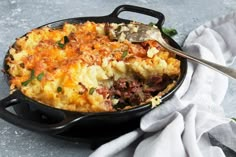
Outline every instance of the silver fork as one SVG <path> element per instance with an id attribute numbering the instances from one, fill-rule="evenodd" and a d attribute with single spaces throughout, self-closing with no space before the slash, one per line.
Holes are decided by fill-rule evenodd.
<path id="1" fill-rule="evenodd" d="M 182 57 L 201 64 L 206 66 L 227 76 L 231 78 L 236 79 L 236 70 L 231 68 L 220 65 L 200 58 L 195 57 L 184 52 L 171 46 L 168 44 L 166 42 L 163 38 L 159 29 L 156 27 L 151 26 L 142 24 L 138 24 L 134 23 L 135 24 L 121 24 L 115 27 L 110 27 L 109 31 L 108 31 L 110 39 L 122 41 L 126 39 L 131 42 L 143 42 L 147 40 L 155 40 L 162 46 L 168 50 Z"/>

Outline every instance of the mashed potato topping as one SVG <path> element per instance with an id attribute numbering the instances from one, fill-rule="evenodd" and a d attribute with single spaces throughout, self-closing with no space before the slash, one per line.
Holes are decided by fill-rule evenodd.
<path id="1" fill-rule="evenodd" d="M 175 55 L 162 48 L 156 41 L 146 41 L 140 44 L 135 44 L 125 40 L 121 42 L 110 40 L 106 34 L 106 28 L 109 24 L 101 23 L 86 22 L 82 24 L 75 24 L 65 23 L 61 29 L 54 29 L 46 27 L 33 30 L 23 37 L 17 39 L 15 44 L 10 50 L 7 59 L 8 71 L 10 75 L 10 87 L 12 91 L 19 89 L 27 96 L 35 100 L 50 106 L 66 110 L 82 112 L 94 112 L 113 111 L 143 104 L 148 101 L 153 102 L 161 102 L 159 101 L 150 101 L 151 97 L 162 96 L 166 90 L 173 86 L 180 73 L 180 61 L 175 58 Z"/>

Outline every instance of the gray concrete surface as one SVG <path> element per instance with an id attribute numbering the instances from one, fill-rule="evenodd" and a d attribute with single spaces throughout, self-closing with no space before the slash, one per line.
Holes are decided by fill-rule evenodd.
<path id="1" fill-rule="evenodd" d="M 118 0 L 114 1 L 106 0 L 80 0 L 75 1 L 69 0 L 40 0 L 36 1 L 30 0 L 0 0 L 0 66 L 2 67 L 4 56 L 10 45 L 14 42 L 15 38 L 20 36 L 34 28 L 49 22 L 61 19 L 85 16 L 99 16 L 106 15 L 112 12 L 115 7 L 122 4 L 128 4 L 141 6 L 159 11 L 165 14 L 166 18 L 165 26 L 176 28 L 179 34 L 174 39 L 181 45 L 190 31 L 209 20 L 229 13 L 236 10 L 236 0 L 139 0 L 135 1 L 127 0 Z M 87 156 L 92 152 L 87 144 L 70 142 L 43 135 L 19 128 L 0 119 L 0 157 L 83 157 Z M 222 105 L 224 106 L 226 116 L 231 117 L 236 117 L 236 81 L 230 80 L 227 94 Z M 123 13 L 119 16 L 147 23 L 155 19 L 132 13 Z M 3 78 L 3 74 L 0 72 L 0 100 L 8 95 L 8 86 Z M 232 67 L 236 67 L 236 62 Z"/>

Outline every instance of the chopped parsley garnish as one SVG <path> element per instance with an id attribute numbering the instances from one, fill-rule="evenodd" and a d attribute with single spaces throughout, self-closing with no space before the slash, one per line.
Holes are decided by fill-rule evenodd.
<path id="1" fill-rule="evenodd" d="M 68 43 L 69 42 L 69 38 L 66 36 L 64 36 L 64 44 Z"/>
<path id="2" fill-rule="evenodd" d="M 66 36 L 64 36 L 63 41 L 64 39 L 64 43 L 62 43 L 62 40 L 58 41 L 57 44 L 62 50 L 69 41 L 69 38 Z"/>
<path id="3" fill-rule="evenodd" d="M 37 80 L 40 81 L 41 81 L 44 75 L 44 73 L 42 72 L 37 76 Z"/>
<path id="4" fill-rule="evenodd" d="M 147 25 L 151 26 L 155 26 L 155 23 L 151 22 Z"/>
<path id="5" fill-rule="evenodd" d="M 29 79 L 21 83 L 23 86 L 27 86 L 35 77 L 34 72 L 35 74 L 35 72 L 32 68 L 31 73 Z"/>
<path id="6" fill-rule="evenodd" d="M 93 87 L 89 89 L 89 93 L 91 96 L 94 92 L 96 88 L 94 87 Z"/>
<path id="7" fill-rule="evenodd" d="M 23 85 L 21 86 L 26 86 L 32 81 L 33 81 L 36 77 L 38 81 L 41 81 L 44 75 L 44 73 L 42 72 L 37 76 L 35 76 L 35 72 L 33 68 L 31 71 L 31 73 L 29 79 L 21 83 Z"/>
<path id="8" fill-rule="evenodd" d="M 121 57 L 123 59 L 128 55 L 128 51 L 124 51 Z"/>
<path id="9" fill-rule="evenodd" d="M 163 27 L 162 30 L 165 34 L 171 37 L 177 35 L 178 33 L 176 29 Z M 151 22 L 147 25 L 151 26 L 155 26 L 156 24 L 152 22 Z"/>
<path id="10" fill-rule="evenodd" d="M 62 87 L 57 87 L 57 92 L 59 92 L 57 93 L 62 92 Z"/>
<path id="11" fill-rule="evenodd" d="M 57 44 L 61 49 L 63 49 L 65 45 L 65 44 L 60 43 L 60 41 L 58 41 Z"/>
<path id="12" fill-rule="evenodd" d="M 165 34 L 171 37 L 177 34 L 177 33 L 176 29 L 171 28 L 167 28 L 163 27 L 162 30 Z"/>

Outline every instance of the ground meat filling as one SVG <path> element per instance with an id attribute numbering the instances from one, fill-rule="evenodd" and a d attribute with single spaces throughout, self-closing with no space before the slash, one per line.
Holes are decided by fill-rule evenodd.
<path id="1" fill-rule="evenodd" d="M 138 79 L 132 80 L 125 78 L 121 78 L 114 82 L 114 85 L 111 87 L 109 96 L 110 94 L 111 99 L 114 99 L 118 101 L 114 106 L 115 109 L 121 109 L 127 106 L 133 106 L 138 105 L 144 102 L 148 99 L 152 97 L 157 95 L 159 92 L 164 90 L 173 80 L 174 79 L 170 78 L 167 74 L 162 76 L 154 76 L 148 79 L 149 80 Z"/>

